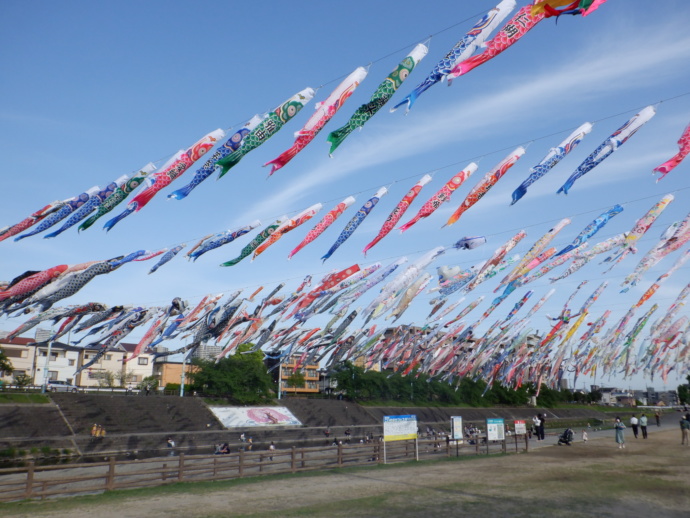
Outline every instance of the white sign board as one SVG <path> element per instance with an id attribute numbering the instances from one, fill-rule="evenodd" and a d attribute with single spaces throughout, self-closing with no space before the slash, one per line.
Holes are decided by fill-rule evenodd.
<path id="1" fill-rule="evenodd" d="M 504 440 L 505 438 L 505 429 L 504 420 L 501 418 L 489 418 L 486 420 L 487 434 L 487 440 L 491 441 Z"/>
<path id="2" fill-rule="evenodd" d="M 386 442 L 393 441 L 413 439 L 417 439 L 417 422 L 416 415 L 402 415 L 400 416 L 384 416 L 383 428 L 384 430 L 384 439 Z"/>
<path id="3" fill-rule="evenodd" d="M 523 420 L 516 420 L 514 421 L 515 433 L 517 435 L 523 435 L 527 434 L 526 422 Z"/>
<path id="4" fill-rule="evenodd" d="M 452 440 L 462 441 L 464 437 L 463 422 L 461 416 L 451 416 L 451 429 L 452 437 L 451 435 Z"/>

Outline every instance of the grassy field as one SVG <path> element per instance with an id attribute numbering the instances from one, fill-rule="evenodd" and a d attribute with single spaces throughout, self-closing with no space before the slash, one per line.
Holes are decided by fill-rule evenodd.
<path id="1" fill-rule="evenodd" d="M 0 404 L 45 404 L 50 403 L 49 397 L 43 394 L 37 393 L 4 393 L 0 392 Z"/>

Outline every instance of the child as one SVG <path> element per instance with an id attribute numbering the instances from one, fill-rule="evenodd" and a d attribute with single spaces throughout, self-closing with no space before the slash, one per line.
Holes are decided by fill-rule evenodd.
<path id="1" fill-rule="evenodd" d="M 582 439 L 584 443 L 587 443 L 588 441 L 588 435 L 587 430 L 582 429 Z"/>

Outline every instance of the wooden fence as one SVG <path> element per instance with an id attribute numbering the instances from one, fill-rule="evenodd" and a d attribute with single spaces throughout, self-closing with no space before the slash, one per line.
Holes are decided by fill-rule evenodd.
<path id="1" fill-rule="evenodd" d="M 0 501 L 4 501 L 90 494 L 119 489 L 151 487 L 180 482 L 216 481 L 273 474 L 279 474 L 367 465 L 384 462 L 383 442 L 344 444 L 325 447 L 293 448 L 286 450 L 240 451 L 224 455 L 188 455 L 171 451 L 171 456 L 139 460 L 119 461 L 111 457 L 107 462 L 52 466 L 37 466 L 30 460 L 27 467 L 0 469 Z M 474 455 L 515 451 L 527 451 L 528 443 L 526 436 L 515 436 L 502 441 L 488 442 L 476 437 L 473 443 L 455 444 L 443 439 L 419 439 L 417 447 L 414 440 L 390 442 L 385 445 L 387 463 L 415 460 L 417 448 L 420 461 L 445 456 Z"/>

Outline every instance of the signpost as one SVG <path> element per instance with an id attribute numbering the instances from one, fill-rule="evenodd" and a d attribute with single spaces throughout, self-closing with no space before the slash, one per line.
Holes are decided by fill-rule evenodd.
<path id="1" fill-rule="evenodd" d="M 417 420 L 415 415 L 401 415 L 399 416 L 384 416 L 383 426 L 384 436 L 384 465 L 386 462 L 386 442 L 415 439 L 415 460 L 419 460 L 418 449 Z"/>
<path id="2" fill-rule="evenodd" d="M 505 427 L 503 418 L 487 418 L 486 421 L 487 439 L 486 437 L 487 449 L 487 456 L 489 452 L 489 441 L 505 441 Z"/>
<path id="3" fill-rule="evenodd" d="M 515 439 L 516 451 L 518 451 L 518 436 L 521 436 L 525 438 L 526 449 L 528 448 L 527 431 L 526 422 L 523 420 L 514 420 L 515 434 Z"/>
<path id="4" fill-rule="evenodd" d="M 514 422 L 515 434 L 518 435 L 523 435 L 527 434 L 526 422 L 523 420 L 515 420 Z"/>
<path id="5" fill-rule="evenodd" d="M 451 440 L 455 441 L 456 449 L 456 457 L 459 456 L 459 444 L 463 443 L 464 436 L 464 432 L 462 420 L 462 416 L 451 416 Z"/>

